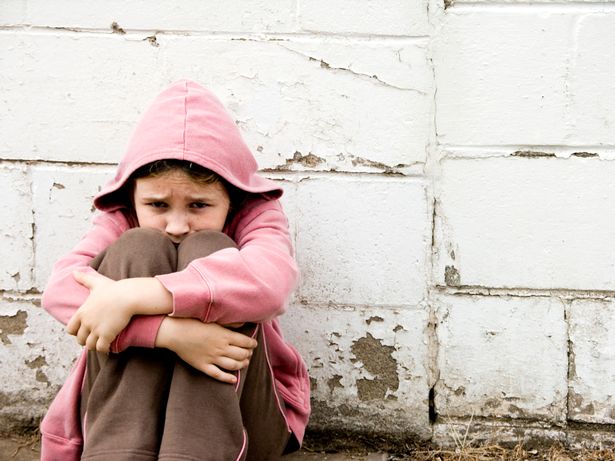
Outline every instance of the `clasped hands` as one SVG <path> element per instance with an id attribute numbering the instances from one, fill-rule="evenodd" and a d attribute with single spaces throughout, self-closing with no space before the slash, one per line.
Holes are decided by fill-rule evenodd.
<path id="1" fill-rule="evenodd" d="M 155 278 L 134 278 L 115 281 L 97 273 L 74 272 L 73 276 L 77 282 L 89 289 L 90 293 L 88 297 L 71 318 L 66 327 L 68 333 L 77 337 L 78 343 L 90 350 L 108 353 L 112 342 L 128 324 L 134 315 L 145 315 L 168 314 L 172 309 L 172 296 Z M 230 383 L 236 382 L 236 377 L 227 371 L 235 371 L 246 367 L 257 343 L 255 339 L 229 329 L 240 326 L 236 324 L 223 326 L 215 323 L 204 323 L 197 319 L 171 317 L 167 317 L 163 320 L 157 335 L 155 347 L 167 348 L 173 351 L 188 364 L 219 381 Z"/>

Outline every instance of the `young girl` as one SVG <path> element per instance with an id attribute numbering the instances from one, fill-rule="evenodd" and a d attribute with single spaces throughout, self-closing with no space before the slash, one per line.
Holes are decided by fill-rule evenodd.
<path id="1" fill-rule="evenodd" d="M 286 219 L 278 200 L 283 190 L 257 174 L 257 165 L 231 117 L 213 94 L 192 81 L 178 81 L 161 93 L 140 121 L 114 179 L 93 199 L 99 211 L 90 230 L 74 249 L 55 264 L 43 298 L 43 307 L 61 321 L 85 349 L 42 422 L 42 460 L 258 460 L 276 459 L 300 446 L 309 414 L 309 381 L 304 363 L 295 350 L 284 341 L 277 321 L 298 278 Z"/>

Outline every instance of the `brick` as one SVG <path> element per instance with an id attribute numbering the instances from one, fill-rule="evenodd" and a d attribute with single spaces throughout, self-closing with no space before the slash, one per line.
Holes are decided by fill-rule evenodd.
<path id="1" fill-rule="evenodd" d="M 119 36 L 104 36 L 4 32 L 0 32 L 0 43 L 3 48 L 0 65 L 12 69 L 10 76 L 4 77 L 0 109 L 7 115 L 0 118 L 0 133 L 28 133 L 28 136 L 3 137 L 0 141 L 0 155 L 4 158 L 96 162 L 117 162 L 123 153 L 135 120 L 160 88 L 159 81 L 152 80 L 151 75 L 158 75 L 157 60 L 158 49 L 138 40 L 129 40 Z"/>
<path id="2" fill-rule="evenodd" d="M 430 241 L 430 224 L 425 187 L 420 181 L 388 180 L 346 177 L 339 179 L 313 179 L 301 181 L 298 192 L 297 243 L 297 257 L 303 273 L 299 293 L 302 300 L 311 303 L 322 303 L 372 305 L 416 305 L 425 297 L 426 283 L 425 265 Z"/>
<path id="3" fill-rule="evenodd" d="M 33 262 L 33 219 L 31 210 L 30 183 L 26 170 L 22 168 L 0 165 L 0 194 L 3 198 L 0 207 L 0 214 L 4 217 L 0 222 L 0 258 L 2 262 L 2 268 L 0 272 L 0 289 L 7 290 L 27 290 L 32 287 L 31 270 Z"/>
<path id="4" fill-rule="evenodd" d="M 575 46 L 573 50 L 573 62 L 570 81 L 571 111 L 574 115 L 575 127 L 574 133 L 568 141 L 570 144 L 598 146 L 604 144 L 615 145 L 615 93 L 612 86 L 612 49 L 607 45 L 615 40 L 615 13 L 612 9 L 608 14 L 587 15 L 579 19 Z"/>
<path id="5" fill-rule="evenodd" d="M 15 77 L 6 80 L 0 106 L 9 115 L 0 119 L 0 130 L 6 132 L 28 132 L 28 137 L 4 137 L 0 143 L 0 154 L 5 158 L 100 162 L 117 162 L 122 155 L 138 116 L 162 88 L 177 78 L 192 78 L 211 88 L 225 103 L 237 121 L 262 168 L 384 172 L 403 169 L 424 161 L 430 134 L 429 122 L 433 98 L 424 42 L 409 45 L 358 42 L 347 45 L 332 44 L 317 50 L 318 42 L 242 41 L 225 38 L 158 36 L 156 48 L 144 40 L 146 34 L 113 35 L 12 33 L 0 31 L 0 40 L 6 48 L 3 58 Z M 333 63 L 328 67 L 322 65 L 320 59 Z M 41 107 L 41 95 L 46 96 Z"/>
<path id="6" fill-rule="evenodd" d="M 436 386 L 436 409 L 439 415 L 450 416 L 502 417 L 508 418 L 541 419 L 560 422 L 566 419 L 567 375 L 567 338 L 563 304 L 560 300 L 541 297 L 526 297 L 442 296 L 435 298 L 437 309 L 438 366 L 440 378 Z"/>
<path id="7" fill-rule="evenodd" d="M 90 227 L 94 211 L 92 201 L 94 196 L 112 175 L 112 170 L 108 168 L 97 168 L 93 167 L 71 168 L 51 166 L 37 166 L 32 171 L 34 212 L 36 225 L 36 257 L 35 276 L 37 288 L 43 290 L 53 265 L 58 258 L 71 250 L 79 241 Z"/>
<path id="8" fill-rule="evenodd" d="M 613 335 L 615 328 L 615 304 L 611 298 L 604 300 L 576 300 L 571 303 L 570 310 L 570 334 L 571 354 L 569 412 L 569 419 L 576 421 L 591 423 L 615 424 L 615 339 Z"/>
<path id="9" fill-rule="evenodd" d="M 312 384 L 312 398 L 314 410 L 311 419 L 312 427 L 321 429 L 348 428 L 398 435 L 405 431 L 425 437 L 431 433 L 428 418 L 428 381 L 425 363 L 427 351 L 426 341 L 427 312 L 424 307 L 391 309 L 347 307 L 339 308 L 325 308 L 300 305 L 293 305 L 281 320 L 286 339 L 297 347 L 308 366 Z M 352 408 L 352 414 L 344 414 L 345 408 Z"/>
<path id="10" fill-rule="evenodd" d="M 22 24 L 25 22 L 26 12 L 26 8 L 27 6 L 25 0 L 4 0 L 2 3 L 2 7 L 0 10 L 0 25 L 8 26 L 18 24 Z"/>
<path id="11" fill-rule="evenodd" d="M 567 143 L 572 119 L 569 109 L 568 85 L 569 81 L 569 61 L 575 16 L 559 9 L 543 10 L 538 14 L 531 8 L 501 9 L 462 9 L 457 12 L 452 7 L 444 17 L 439 33 L 434 38 L 434 64 L 437 90 L 436 101 L 436 120 L 439 143 L 446 145 L 516 145 L 520 144 L 559 145 Z"/>
<path id="12" fill-rule="evenodd" d="M 384 5 L 382 1 L 370 0 L 352 1 L 336 0 L 332 1 L 320 0 L 301 0 L 299 4 L 299 24 L 303 30 L 311 32 L 320 32 L 336 34 L 362 34 L 379 35 L 418 36 L 427 35 L 429 30 L 428 15 L 428 0 L 389 0 Z"/>
<path id="13" fill-rule="evenodd" d="M 295 5 L 292 0 L 275 0 L 271 1 L 255 0 L 231 0 L 223 3 L 208 1 L 190 0 L 179 3 L 171 0 L 162 0 L 154 3 L 143 0 L 139 0 L 128 4 L 119 0 L 108 1 L 103 4 L 94 0 L 87 0 L 76 3 L 69 0 L 58 0 L 52 5 L 44 0 L 29 0 L 22 22 L 30 25 L 54 27 L 97 29 L 111 29 L 111 25 L 114 21 L 124 30 L 197 31 L 228 32 L 290 32 L 294 30 Z M 18 15 L 9 15 L 5 13 L 0 18 L 4 20 Z"/>
<path id="14" fill-rule="evenodd" d="M 508 158 L 478 160 L 460 159 L 443 161 L 437 207 L 435 277 L 437 284 L 511 288 L 613 290 L 615 285 L 612 275 L 612 256 L 615 246 L 610 230 L 615 219 L 615 210 L 613 206 L 615 165 L 595 158 Z"/>
<path id="15" fill-rule="evenodd" d="M 256 152 L 261 167 L 283 169 L 310 169 L 346 171 L 382 171 L 424 161 L 429 137 L 429 117 L 433 100 L 423 41 L 415 45 L 399 46 L 387 42 L 369 43 L 360 42 L 323 44 L 318 41 L 302 40 L 263 42 L 212 42 L 199 37 L 168 37 L 162 46 L 167 51 L 169 68 L 186 71 L 186 62 L 200 63 L 187 73 L 212 88 L 224 101 L 236 118 L 249 146 Z M 208 68 L 215 68 L 217 73 L 209 72 Z M 354 64 L 347 57 L 352 55 Z M 201 76 L 209 76 L 204 82 Z"/>
<path id="16" fill-rule="evenodd" d="M 13 299 L 3 296 L 0 300 L 0 364 L 0 380 L 3 384 L 0 394 L 3 404 L 0 410 L 0 426 L 6 430 L 13 426 L 27 426 L 40 418 L 63 382 L 80 348 L 74 339 L 65 333 L 63 326 L 40 308 L 39 298 Z"/>

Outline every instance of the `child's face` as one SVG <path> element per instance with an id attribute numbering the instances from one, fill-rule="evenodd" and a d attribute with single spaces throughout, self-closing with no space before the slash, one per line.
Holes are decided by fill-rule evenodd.
<path id="1" fill-rule="evenodd" d="M 165 173 L 159 176 L 140 178 L 135 181 L 134 196 L 134 205 L 136 214 L 140 227 L 157 229 L 163 231 L 173 242 L 178 243 L 192 233 L 202 230 L 209 230 L 222 231 L 230 206 L 230 200 L 224 186 L 220 183 L 205 184 L 196 182 L 184 172 L 178 170 Z"/>

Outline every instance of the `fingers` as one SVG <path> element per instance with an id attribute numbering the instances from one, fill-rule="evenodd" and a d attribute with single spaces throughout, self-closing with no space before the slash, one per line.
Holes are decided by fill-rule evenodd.
<path id="1" fill-rule="evenodd" d="M 236 375 L 223 371 L 215 365 L 211 364 L 207 364 L 207 365 L 203 367 L 202 371 L 209 376 L 219 381 L 231 384 L 235 384 L 237 381 Z"/>
<path id="2" fill-rule="evenodd" d="M 231 359 L 242 362 L 250 359 L 253 353 L 253 349 L 237 347 L 232 345 L 227 348 L 225 356 Z"/>
<path id="3" fill-rule="evenodd" d="M 109 353 L 111 344 L 108 340 L 102 337 L 99 337 L 96 343 L 95 347 L 98 352 L 107 353 Z"/>
<path id="4" fill-rule="evenodd" d="M 256 340 L 250 337 L 240 333 L 229 331 L 230 335 L 228 340 L 230 345 L 235 346 L 246 349 L 252 349 L 256 348 L 258 344 Z"/>
<path id="5" fill-rule="evenodd" d="M 73 316 L 70 320 L 66 326 L 66 330 L 68 334 L 72 335 L 76 335 L 80 327 L 80 320 L 78 316 L 77 315 L 73 315 Z"/>
<path id="6" fill-rule="evenodd" d="M 80 325 L 79 329 L 76 334 L 77 340 L 77 341 L 81 346 L 85 346 L 87 342 L 87 340 L 90 335 L 90 330 L 86 327 L 84 325 Z"/>
<path id="7" fill-rule="evenodd" d="M 225 370 L 233 371 L 237 371 L 247 367 L 249 364 L 249 359 L 239 360 L 232 359 L 227 357 L 220 357 L 215 361 L 215 365 Z"/>

